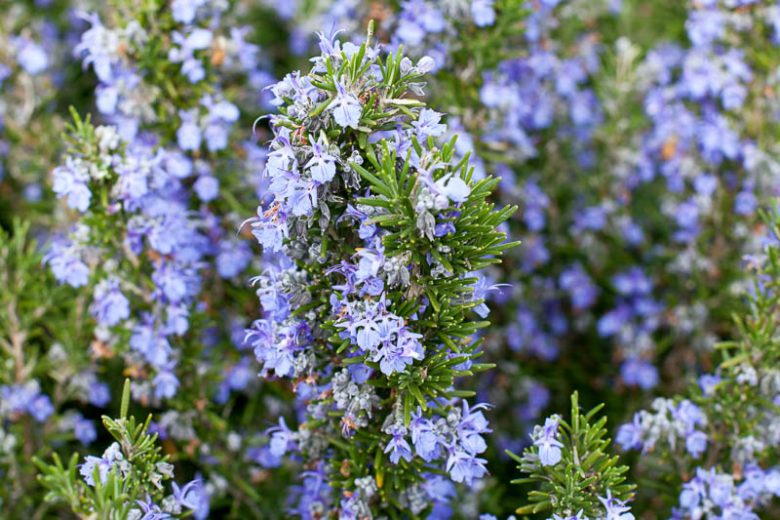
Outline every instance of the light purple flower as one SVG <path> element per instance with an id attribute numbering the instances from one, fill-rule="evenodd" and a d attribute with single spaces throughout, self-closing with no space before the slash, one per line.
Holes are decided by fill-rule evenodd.
<path id="1" fill-rule="evenodd" d="M 11 40 L 12 46 L 15 48 L 17 61 L 24 71 L 31 75 L 36 75 L 41 73 L 48 67 L 49 63 L 48 55 L 42 46 L 26 37 L 16 37 Z"/>
<path id="2" fill-rule="evenodd" d="M 202 133 L 197 121 L 198 115 L 197 108 L 185 111 L 180 111 L 181 123 L 176 135 L 178 144 L 181 149 L 187 151 L 193 151 L 200 148 Z"/>
<path id="3" fill-rule="evenodd" d="M 95 486 L 94 476 L 95 472 L 95 468 L 97 468 L 101 483 L 105 483 L 108 477 L 108 473 L 114 468 L 116 463 L 124 459 L 122 452 L 118 443 L 114 442 L 107 448 L 102 457 L 87 456 L 85 461 L 80 467 L 80 473 L 87 484 L 93 487 Z"/>
<path id="4" fill-rule="evenodd" d="M 309 169 L 312 179 L 321 184 L 331 181 L 336 173 L 336 158 L 326 152 L 324 137 L 322 134 L 316 143 L 312 143 L 312 149 L 313 157 L 306 163 L 305 168 Z"/>
<path id="5" fill-rule="evenodd" d="M 557 416 L 547 418 L 543 427 L 537 426 L 532 436 L 533 442 L 538 449 L 539 458 L 542 466 L 554 466 L 561 460 L 563 444 L 557 440 L 559 420 Z"/>
<path id="6" fill-rule="evenodd" d="M 68 206 L 81 212 L 86 212 L 89 207 L 92 195 L 89 186 L 90 176 L 86 165 L 79 160 L 68 157 L 64 166 L 60 166 L 54 169 L 53 174 L 53 190 L 59 198 L 67 197 Z"/>
<path id="7" fill-rule="evenodd" d="M 445 132 L 447 128 L 445 124 L 440 123 L 442 114 L 427 108 L 423 108 L 420 112 L 417 120 L 412 122 L 412 126 L 413 126 L 419 139 L 423 140 L 430 136 L 435 137 L 441 136 Z"/>
<path id="8" fill-rule="evenodd" d="M 96 319 L 99 324 L 109 327 L 115 326 L 121 321 L 126 320 L 130 315 L 130 309 L 129 302 L 119 288 L 119 279 L 113 276 L 99 282 L 94 290 L 93 302 L 90 309 L 91 313 Z"/>
<path id="9" fill-rule="evenodd" d="M 296 438 L 294 432 L 287 426 L 283 417 L 280 417 L 278 426 L 271 427 L 266 432 L 266 434 L 271 436 L 269 445 L 270 453 L 277 457 L 282 457 L 289 451 L 293 451 L 297 449 Z"/>
<path id="10" fill-rule="evenodd" d="M 337 94 L 336 98 L 332 101 L 328 108 L 333 114 L 334 119 L 338 125 L 344 128 L 351 127 L 349 128 L 357 129 L 362 112 L 362 107 L 359 101 L 355 95 L 347 91 L 340 82 L 336 82 Z"/>
<path id="11" fill-rule="evenodd" d="M 407 430 L 403 425 L 395 424 L 385 431 L 393 437 L 391 439 L 387 444 L 383 453 L 389 454 L 390 461 L 394 464 L 397 464 L 402 457 L 407 462 L 412 459 L 412 454 L 411 447 L 405 437 L 407 434 Z"/>
<path id="12" fill-rule="evenodd" d="M 487 472 L 485 466 L 486 460 L 464 451 L 456 449 L 450 452 L 446 465 L 446 470 L 454 482 L 464 483 L 469 486 L 473 485 L 474 480 L 482 478 Z"/>
<path id="13" fill-rule="evenodd" d="M 495 22 L 496 14 L 494 8 L 493 9 L 494 0 L 474 0 L 471 4 L 471 14 L 475 24 L 479 27 L 485 27 L 493 25 Z"/>

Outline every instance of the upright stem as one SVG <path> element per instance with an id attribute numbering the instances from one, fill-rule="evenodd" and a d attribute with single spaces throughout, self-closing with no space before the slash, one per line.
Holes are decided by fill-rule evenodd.
<path id="1" fill-rule="evenodd" d="M 27 338 L 27 332 L 21 329 L 16 310 L 14 306 L 14 302 L 9 302 L 7 309 L 8 316 L 9 336 L 11 347 L 12 355 L 14 359 L 15 369 L 15 382 L 19 384 L 23 383 L 27 377 L 25 368 L 24 349 L 24 344 Z"/>

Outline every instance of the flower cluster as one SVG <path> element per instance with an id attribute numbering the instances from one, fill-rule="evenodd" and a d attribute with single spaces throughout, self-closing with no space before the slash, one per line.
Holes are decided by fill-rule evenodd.
<path id="1" fill-rule="evenodd" d="M 54 189 L 70 206 L 94 219 L 98 215 L 107 215 L 112 221 L 126 229 L 126 236 L 115 236 L 110 240 L 98 230 L 79 223 L 71 234 L 69 243 L 57 244 L 46 256 L 56 276 L 75 287 L 83 286 L 96 279 L 90 311 L 99 326 L 107 331 L 126 323 L 130 329 L 129 345 L 134 353 L 157 371 L 152 392 L 158 398 L 174 396 L 178 383 L 172 374 L 175 364 L 170 338 L 183 335 L 189 328 L 188 313 L 197 295 L 200 282 L 198 271 L 208 251 L 209 242 L 195 222 L 187 218 L 186 193 L 169 157 L 149 144 L 122 142 L 114 126 L 93 127 L 78 121 L 76 130 L 77 146 L 65 165 L 54 170 Z M 155 288 L 146 295 L 130 276 L 143 265 L 148 265 Z M 141 292 L 141 307 L 131 323 L 130 299 Z M 123 263 L 111 259 L 112 251 L 130 255 Z M 102 200 L 92 203 L 93 189 Z M 100 275 L 89 266 L 103 265 Z"/>
<path id="2" fill-rule="evenodd" d="M 309 74 L 291 73 L 272 88 L 281 114 L 270 116 L 274 136 L 266 165 L 269 198 L 259 207 L 250 227 L 264 249 L 267 269 L 255 279 L 264 314 L 246 334 L 267 377 L 290 377 L 299 403 L 299 428 L 291 431 L 283 421 L 270 430 L 269 452 L 276 458 L 288 452 L 296 453 L 327 482 L 327 487 L 303 485 L 296 500 L 295 513 L 309 519 L 324 509 L 338 509 L 341 518 L 367 517 L 372 511 L 411 510 L 415 514 L 447 507 L 451 484 L 432 485 L 426 475 L 445 471 L 452 481 L 472 484 L 486 473 L 483 434 L 490 431 L 480 405 L 471 406 L 462 398 L 471 394 L 454 389 L 455 378 L 486 368 L 472 362 L 480 353 L 472 335 L 485 324 L 470 316 L 483 301 L 476 291 L 474 271 L 497 261 L 497 255 L 511 246 L 495 228 L 512 213 L 512 207 L 497 211 L 484 201 L 497 180 L 473 178 L 467 160 L 453 158 L 455 140 L 443 141 L 446 128 L 441 116 L 412 96 L 423 94 L 423 76 L 434 64 L 427 56 L 415 63 L 397 53 L 380 58 L 380 48 L 367 41 L 359 46 L 320 35 L 320 51 Z"/>
<path id="3" fill-rule="evenodd" d="M 699 428 L 706 427 L 707 423 L 706 417 L 700 408 L 689 400 L 685 399 L 675 404 L 672 400 L 659 398 L 652 403 L 652 412 L 642 411 L 635 415 L 632 423 L 621 426 L 616 439 L 623 449 L 639 449 L 645 452 L 653 450 L 660 439 L 673 448 L 678 444 L 683 444 L 687 453 L 694 458 L 699 458 L 706 449 L 707 445 L 707 435 Z"/>
<path id="4" fill-rule="evenodd" d="M 58 397 L 55 406 L 73 399 L 96 406 L 78 414 L 57 410 L 45 431 L 90 443 L 98 441 L 92 418 L 108 403 L 106 380 L 116 371 L 132 376 L 133 397 L 145 406 L 162 409 L 151 428 L 200 472 L 217 499 L 238 504 L 254 499 L 226 485 L 226 475 L 239 474 L 248 481 L 258 470 L 251 451 L 264 440 L 263 423 L 250 424 L 236 417 L 227 425 L 221 413 L 236 406 L 267 407 L 277 414 L 281 401 L 260 393 L 252 375 L 258 369 L 242 338 L 253 296 L 242 278 L 252 261 L 251 238 L 235 235 L 242 215 L 251 208 L 259 186 L 251 176 L 264 162 L 265 149 L 238 137 L 250 131 L 235 132 L 241 113 L 236 87 L 266 76 L 259 47 L 247 40 L 248 30 L 235 24 L 238 7 L 219 2 L 179 2 L 169 11 L 166 1 L 137 4 L 119 13 L 92 13 L 75 19 L 81 33 L 73 46 L 86 71 L 81 77 L 97 79 L 94 89 L 97 124 L 74 114 L 63 162 L 51 172 L 53 192 L 61 201 L 54 211 L 58 222 L 47 231 L 56 232 L 46 250 L 45 260 L 56 279 L 81 293 L 76 332 L 72 337 L 48 367 L 62 365 L 62 375 L 47 373 L 41 385 L 47 392 L 53 385 Z M 197 415 L 207 407 L 215 413 Z M 228 439 L 222 433 L 227 429 L 234 430 Z M 241 460 L 240 470 L 235 465 L 236 454 Z"/>
<path id="5" fill-rule="evenodd" d="M 434 70 L 438 70 L 449 62 L 454 49 L 462 45 L 460 38 L 462 27 L 470 23 L 479 28 L 493 26 L 496 22 L 495 0 L 479 0 L 467 3 L 445 2 L 434 0 L 407 0 L 402 2 L 398 13 L 393 17 L 388 17 L 386 24 L 393 26 L 393 33 L 389 43 L 394 46 L 403 46 L 411 55 L 429 55 L 434 61 Z M 508 17 L 509 13 L 501 13 Z"/>
<path id="6" fill-rule="evenodd" d="M 776 368 L 777 349 L 773 339 L 778 327 L 776 308 L 779 296 L 780 264 L 778 260 L 777 215 L 773 214 L 770 220 L 772 233 L 767 239 L 768 245 L 760 257 L 749 258 L 747 265 L 755 278 L 754 290 L 749 298 L 751 310 L 738 321 L 740 334 L 736 341 L 718 344 L 727 353 L 716 374 L 703 374 L 688 397 L 655 400 L 650 411 L 642 410 L 635 415 L 632 422 L 621 426 L 616 439 L 624 450 L 642 450 L 648 466 L 641 465 L 642 471 L 652 472 L 665 471 L 684 460 L 690 477 L 681 479 L 678 508 L 673 511 L 674 518 L 725 518 L 736 517 L 755 518 L 779 492 L 780 470 L 775 461 L 773 446 L 777 443 L 776 427 L 780 420 L 777 409 L 780 376 Z"/>
<path id="7" fill-rule="evenodd" d="M 0 406 L 0 415 L 22 414 L 24 413 L 28 414 L 38 422 L 44 422 L 54 411 L 50 398 L 46 395 L 41 393 L 38 383 L 34 379 L 23 385 L 13 385 L 0 387 L 0 396 L 2 399 Z"/>
<path id="8" fill-rule="evenodd" d="M 756 209 L 770 204 L 777 191 L 777 159 L 769 137 L 776 107 L 775 76 L 764 60 L 776 53 L 773 21 L 776 9 L 767 2 L 693 2 L 679 6 L 668 33 L 640 31 L 634 2 L 530 2 L 522 52 L 483 72 L 481 79 L 471 79 L 462 90 L 479 89 L 479 99 L 461 110 L 477 155 L 502 176 L 501 199 L 521 207 L 510 223 L 510 234 L 524 242 L 505 262 L 506 270 L 490 271 L 492 280 L 511 282 L 512 288 L 496 292 L 494 321 L 503 326 L 487 330 L 486 349 L 498 361 L 498 372 L 483 376 L 481 399 L 497 405 L 508 422 L 497 429 L 500 445 L 519 450 L 527 443 L 527 433 L 550 396 L 541 383 L 564 384 L 556 403 L 571 390 L 589 385 L 598 400 L 609 401 L 619 394 L 647 405 L 650 390 L 680 391 L 681 373 L 692 375 L 711 362 L 713 342 L 732 335 L 731 312 L 739 306 L 739 288 L 748 283 L 739 259 L 760 249 L 763 232 Z M 664 8 L 653 5 L 649 16 L 659 16 Z M 629 30 L 614 31 L 612 23 L 624 24 Z M 469 70 L 468 62 L 461 58 L 460 69 Z M 442 104 L 453 100 L 443 93 Z"/>
<path id="9" fill-rule="evenodd" d="M 58 2 L 17 2 L 7 6 L 0 27 L 0 121 L 0 184 L 10 193 L 17 193 L 18 197 L 4 197 L 2 210 L 10 214 L 26 214 L 30 220 L 36 212 L 44 213 L 50 201 L 46 188 L 46 177 L 61 150 L 59 143 L 64 124 L 62 108 L 80 103 L 76 92 L 87 82 L 84 77 L 74 77 L 78 65 L 69 52 L 69 48 L 81 29 L 78 23 L 71 19 L 71 6 Z M 33 220 L 46 221 L 45 216 L 39 215 Z M 4 225 L 11 224 L 5 217 Z"/>
<path id="10" fill-rule="evenodd" d="M 760 505 L 771 500 L 773 496 L 780 496 L 780 473 L 777 469 L 767 472 L 758 467 L 747 467 L 744 471 L 744 481 L 737 485 L 732 475 L 720 473 L 713 468 L 709 470 L 698 468 L 694 477 L 683 485 L 679 500 L 679 508 L 673 511 L 673 518 L 758 518 L 753 511 Z"/>
<path id="11" fill-rule="evenodd" d="M 518 505 L 509 500 L 514 459 L 524 473 L 520 515 L 586 519 L 668 516 L 681 519 L 778 517 L 778 377 L 775 347 L 776 216 L 759 219 L 760 210 L 775 208 L 780 168 L 776 139 L 780 10 L 775 0 L 262 0 L 149 0 L 120 4 L 90 0 L 31 0 L 10 2 L 0 21 L 0 282 L 0 472 L 7 483 L 0 492 L 3 514 L 11 519 L 75 514 L 129 518 L 300 516 L 306 518 L 431 517 L 504 518 Z M 96 427 L 125 376 L 131 379 L 133 406 L 154 415 L 124 442 Z M 592 414 L 557 414 L 575 389 L 583 403 L 601 403 L 629 462 L 632 480 L 657 484 L 633 490 L 608 447 L 606 425 Z M 168 458 L 159 467 L 145 466 L 131 445 L 156 433 Z M 34 463 L 56 454 L 76 457 L 67 468 Z M 191 484 L 160 488 L 173 472 Z M 498 260 L 509 246 L 503 234 L 525 243 Z M 364 44 L 364 29 L 372 19 L 377 32 Z"/>
<path id="12" fill-rule="evenodd" d="M 213 29 L 226 7 L 219 2 L 173 9 L 164 29 L 157 24 L 155 32 L 148 32 L 141 22 L 150 14 L 142 9 L 118 28 L 105 27 L 96 13 L 86 17 L 90 23 L 75 51 L 97 75 L 96 106 L 108 125 L 95 127 L 77 120 L 74 130 L 75 142 L 64 164 L 53 171 L 53 191 L 81 216 L 66 238 L 56 241 L 46 257 L 58 279 L 75 287 L 93 286 L 91 312 L 110 345 L 118 341 L 116 329 L 129 329 L 130 364 L 149 367 L 155 371 L 149 382 L 135 387 L 136 397 L 162 399 L 174 397 L 178 388 L 176 343 L 191 329 L 192 314 L 203 284 L 204 269 L 212 265 L 219 276 L 232 279 L 248 267 L 251 258 L 248 246 L 225 236 L 236 223 L 219 208 L 208 206 L 220 193 L 220 179 L 212 173 L 221 152 L 228 148 L 229 130 L 239 117 L 238 107 L 226 99 L 220 81 L 214 77 L 214 69 L 237 61 L 254 71 L 258 49 L 232 30 L 228 39 Z M 158 48 L 170 32 L 171 40 L 167 55 Z M 167 75 L 176 79 L 162 82 L 157 78 Z M 175 94 L 162 96 L 162 89 L 172 90 Z M 175 130 L 175 141 L 168 137 Z M 149 70 L 151 59 L 156 68 Z M 179 102 L 186 99 L 186 109 Z"/>

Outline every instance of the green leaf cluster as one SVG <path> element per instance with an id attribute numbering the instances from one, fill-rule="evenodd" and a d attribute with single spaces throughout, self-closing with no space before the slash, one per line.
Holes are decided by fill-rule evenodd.
<path id="1" fill-rule="evenodd" d="M 618 455 L 611 455 L 608 449 L 611 442 L 606 427 L 607 417 L 597 418 L 604 405 L 598 405 L 585 414 L 580 410 L 577 391 L 571 396 L 571 417 L 569 421 L 560 419 L 558 432 L 562 445 L 562 460 L 554 465 L 541 465 L 538 455 L 538 448 L 532 446 L 526 449 L 521 457 L 506 451 L 518 464 L 518 469 L 527 476 L 511 483 L 532 485 L 536 488 L 528 492 L 528 503 L 516 509 L 518 514 L 534 514 L 548 511 L 566 517 L 576 515 L 581 512 L 588 518 L 598 518 L 603 515 L 604 507 L 599 499 L 607 497 L 608 492 L 617 499 L 627 501 L 633 497 L 635 486 L 626 482 L 627 465 L 620 465 Z"/>

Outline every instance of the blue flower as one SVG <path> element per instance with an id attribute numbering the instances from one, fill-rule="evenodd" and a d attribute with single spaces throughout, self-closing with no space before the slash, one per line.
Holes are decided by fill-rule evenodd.
<path id="1" fill-rule="evenodd" d="M 588 517 L 583 515 L 583 510 L 579 510 L 575 515 L 565 516 L 561 516 L 557 514 L 553 514 L 550 520 L 589 520 Z"/>
<path id="2" fill-rule="evenodd" d="M 698 458 L 706 450 L 707 444 L 707 435 L 700 431 L 694 431 L 686 436 L 685 443 L 686 449 L 691 456 Z"/>
<path id="3" fill-rule="evenodd" d="M 384 320 L 380 322 L 379 336 L 384 338 L 372 358 L 372 361 L 380 363 L 380 371 L 384 374 L 389 376 L 396 372 L 401 372 L 415 360 L 421 360 L 424 356 L 424 350 L 422 345 L 419 340 L 423 337 L 421 334 L 414 333 L 403 327 L 395 333 L 388 334 L 387 324 L 389 320 Z"/>
<path id="4" fill-rule="evenodd" d="M 196 479 L 186 484 L 181 488 L 174 482 L 172 485 L 174 498 L 179 505 L 193 511 L 193 517 L 197 520 L 203 520 L 208 517 L 210 509 L 210 498 L 207 490 L 200 478 Z"/>
<path id="5" fill-rule="evenodd" d="M 36 396 L 29 405 L 28 410 L 30 414 L 36 421 L 41 423 L 46 421 L 54 412 L 54 407 L 49 397 L 44 394 Z"/>
<path id="6" fill-rule="evenodd" d="M 115 326 L 121 321 L 126 320 L 130 315 L 130 309 L 129 302 L 119 288 L 119 279 L 113 276 L 99 282 L 95 288 L 93 298 L 93 302 L 90 309 L 91 313 L 96 319 L 99 324 L 109 327 Z"/>
<path id="7" fill-rule="evenodd" d="M 471 190 L 467 183 L 461 178 L 451 174 L 448 175 L 436 181 L 435 185 L 438 191 L 454 202 L 459 203 L 465 202 L 469 195 Z"/>
<path id="8" fill-rule="evenodd" d="M 83 57 L 84 66 L 91 64 L 99 80 L 105 83 L 111 83 L 114 78 L 114 73 L 120 59 L 119 48 L 119 35 L 103 26 L 97 14 L 92 13 L 82 16 L 92 26 L 82 34 L 80 43 L 74 49 L 74 55 Z"/>
<path id="9" fill-rule="evenodd" d="M 638 450 L 643 448 L 643 442 L 642 437 L 643 429 L 641 423 L 641 417 L 639 412 L 632 417 L 632 422 L 621 425 L 618 430 L 616 437 L 616 441 L 617 443 L 623 451 L 634 450 Z"/>
<path id="10" fill-rule="evenodd" d="M 363 285 L 363 292 L 376 296 L 382 295 L 384 288 L 384 281 L 379 277 L 380 271 L 384 266 L 386 259 L 383 253 L 383 248 L 380 243 L 377 249 L 369 248 L 358 248 L 357 253 L 359 260 L 353 275 L 355 285 Z"/>
<path id="11" fill-rule="evenodd" d="M 632 295 L 637 296 L 646 295 L 650 293 L 652 289 L 652 281 L 646 275 L 640 267 L 633 267 L 616 275 L 612 278 L 612 282 L 616 290 L 622 295 L 628 296 Z"/>
<path id="12" fill-rule="evenodd" d="M 632 386 L 638 386 L 645 390 L 653 389 L 658 383 L 659 379 L 657 368 L 647 361 L 637 358 L 629 358 L 621 365 L 621 376 L 626 384 Z"/>
<path id="13" fill-rule="evenodd" d="M 532 437 L 534 445 L 538 448 L 539 458 L 542 466 L 554 466 L 561 460 L 563 444 L 557 440 L 559 420 L 557 416 L 547 418 L 543 427 L 536 426 Z"/>
<path id="14" fill-rule="evenodd" d="M 410 425 L 411 438 L 417 455 L 427 462 L 430 462 L 439 456 L 439 446 L 444 444 L 443 441 L 434 429 L 432 421 L 422 415 L 422 410 L 418 407 L 417 411 L 412 414 Z"/>
<path id="15" fill-rule="evenodd" d="M 710 45 L 724 36 L 726 17 L 720 10 L 714 9 L 693 9 L 689 14 L 686 24 L 686 28 L 688 36 L 693 44 L 698 47 L 705 47 Z"/>
<path id="16" fill-rule="evenodd" d="M 334 119 L 338 125 L 343 128 L 350 127 L 357 130 L 362 112 L 362 107 L 359 101 L 355 95 L 347 91 L 340 82 L 336 82 L 337 95 L 328 107 L 333 114 Z"/>
<path id="17" fill-rule="evenodd" d="M 75 244 L 66 242 L 62 240 L 57 240 L 52 245 L 50 249 L 45 256 L 44 260 L 50 267 L 55 277 L 59 282 L 68 284 L 73 287 L 82 287 L 88 283 L 90 271 L 86 264 L 83 261 L 79 250 Z"/>
<path id="18" fill-rule="evenodd" d="M 390 461 L 394 464 L 397 464 L 402 457 L 407 462 L 412 459 L 411 447 L 405 438 L 407 434 L 407 429 L 402 425 L 398 424 L 394 424 L 384 431 L 392 436 L 391 440 L 387 444 L 383 453 L 389 454 Z"/>
<path id="19" fill-rule="evenodd" d="M 494 0 L 474 0 L 471 4 L 471 14 L 475 24 L 479 27 L 484 27 L 493 25 L 495 22 L 496 14 L 494 8 L 493 9 Z"/>
<path id="20" fill-rule="evenodd" d="M 707 424 L 707 419 L 701 408 L 688 399 L 684 399 L 676 407 L 673 412 L 675 418 L 683 423 L 686 431 L 692 431 L 697 426 L 703 426 Z"/>
<path id="21" fill-rule="evenodd" d="M 400 43 L 410 46 L 416 46 L 421 44 L 428 32 L 434 34 L 442 32 L 446 26 L 444 14 L 431 3 L 423 0 L 405 0 L 401 6 L 401 12 L 399 16 L 399 24 L 394 34 L 394 38 Z"/>
<path id="22" fill-rule="evenodd" d="M 295 434 L 287 425 L 283 417 L 280 417 L 278 426 L 271 427 L 266 431 L 266 435 L 270 435 L 270 441 L 269 445 L 270 453 L 276 457 L 281 457 L 289 451 L 292 451 L 297 449 Z"/>
<path id="23" fill-rule="evenodd" d="M 523 188 L 525 204 L 523 211 L 523 218 L 526 225 L 530 231 L 537 232 L 541 231 L 545 228 L 546 222 L 546 211 L 550 204 L 550 200 L 548 196 L 535 181 L 528 181 Z"/>
<path id="24" fill-rule="evenodd" d="M 147 496 L 145 501 L 137 500 L 136 503 L 139 507 L 143 515 L 139 520 L 168 520 L 174 518 L 169 514 L 163 511 L 159 506 L 152 501 L 151 497 Z"/>
<path id="25" fill-rule="evenodd" d="M 185 24 L 190 24 L 194 21 L 198 9 L 206 4 L 208 0 L 173 0 L 171 4 L 171 8 L 173 19 L 178 22 Z"/>
<path id="26" fill-rule="evenodd" d="M 48 67 L 49 63 L 48 55 L 44 49 L 37 43 L 25 37 L 15 37 L 11 39 L 11 45 L 15 49 L 17 61 L 24 71 L 31 75 L 36 75 L 41 73 Z"/>
<path id="27" fill-rule="evenodd" d="M 281 251 L 285 239 L 288 235 L 287 220 L 287 215 L 281 208 L 281 204 L 276 204 L 265 211 L 262 206 L 258 207 L 258 216 L 245 221 L 251 223 L 252 231 L 253 235 L 263 247 L 265 251 L 273 253 Z"/>
<path id="28" fill-rule="evenodd" d="M 737 215 L 752 215 L 756 210 L 758 203 L 757 198 L 753 192 L 748 190 L 745 190 L 738 193 L 736 197 L 734 210 Z"/>
<path id="29" fill-rule="evenodd" d="M 312 157 L 305 166 L 309 171 L 313 180 L 320 184 L 323 184 L 332 180 L 336 172 L 335 162 L 336 158 L 325 151 L 326 145 L 323 134 L 316 142 L 312 144 Z"/>
<path id="30" fill-rule="evenodd" d="M 200 148 L 202 135 L 201 130 L 197 122 L 198 115 L 197 108 L 185 111 L 180 111 L 181 124 L 177 132 L 177 141 L 180 148 L 186 151 L 193 151 Z"/>
<path id="31" fill-rule="evenodd" d="M 196 289 L 190 270 L 184 266 L 169 261 L 165 261 L 157 265 L 152 274 L 152 279 L 156 286 L 155 295 L 165 302 L 175 304 L 183 301 Z"/>
<path id="32" fill-rule="evenodd" d="M 604 506 L 606 515 L 603 520 L 634 520 L 634 515 L 630 511 L 630 507 L 626 506 L 625 502 L 613 497 L 610 490 L 607 490 L 606 497 L 598 497 L 601 502 Z"/>
<path id="33" fill-rule="evenodd" d="M 87 165 L 78 160 L 68 157 L 65 166 L 61 166 L 54 169 L 53 174 L 53 184 L 52 188 L 58 198 L 67 197 L 68 206 L 81 212 L 86 212 L 89 207 L 92 195 L 89 186 L 90 177 Z"/>
<path id="34" fill-rule="evenodd" d="M 175 374 L 170 370 L 164 369 L 157 374 L 152 381 L 154 389 L 154 397 L 157 399 L 169 399 L 175 396 L 180 383 Z"/>
<path id="35" fill-rule="evenodd" d="M 154 325 L 151 316 L 145 316 L 143 321 L 137 324 L 133 329 L 130 339 L 130 347 L 140 353 L 152 366 L 161 367 L 168 363 L 173 351 L 167 338 Z"/>
<path id="36" fill-rule="evenodd" d="M 427 108 L 422 108 L 416 121 L 412 121 L 412 126 L 415 128 L 416 134 L 421 141 L 427 139 L 428 136 L 435 137 L 441 136 L 445 132 L 447 128 L 445 124 L 440 123 L 442 114 Z"/>
<path id="37" fill-rule="evenodd" d="M 287 320 L 278 324 L 270 320 L 261 319 L 254 322 L 251 329 L 247 330 L 246 339 L 253 348 L 258 361 L 263 364 L 263 375 L 272 369 L 278 377 L 292 376 L 296 353 L 305 347 L 310 338 L 310 330 L 304 321 Z"/>
<path id="38" fill-rule="evenodd" d="M 194 28 L 185 35 L 175 30 L 172 34 L 172 41 L 176 45 L 169 50 L 168 59 L 172 62 L 177 63 L 181 63 L 181 71 L 188 79 L 192 83 L 196 83 L 204 79 L 206 73 L 201 59 L 196 57 L 193 52 L 207 49 L 211 46 L 213 39 L 213 34 L 210 30 L 202 28 Z"/>
<path id="39" fill-rule="evenodd" d="M 217 271 L 221 277 L 227 279 L 235 277 L 246 269 L 251 261 L 252 257 L 252 252 L 249 246 L 246 242 L 227 239 L 223 239 L 219 246 L 219 251 L 216 260 Z"/>
<path id="40" fill-rule="evenodd" d="M 238 109 L 234 104 L 224 100 L 216 102 L 208 95 L 201 100 L 201 105 L 205 107 L 208 111 L 208 115 L 205 119 L 205 126 L 204 135 L 207 147 L 209 151 L 214 152 L 227 148 L 230 126 L 239 119 L 240 114 Z"/>
<path id="41" fill-rule="evenodd" d="M 488 422 L 481 411 L 490 407 L 486 404 L 482 403 L 470 408 L 465 399 L 462 403 L 461 417 L 456 429 L 461 446 L 468 452 L 474 454 L 478 454 L 483 452 L 487 449 L 487 445 L 482 435 L 492 431 L 488 426 Z"/>
<path id="42" fill-rule="evenodd" d="M 119 92 L 116 87 L 109 85 L 101 84 L 96 89 L 96 105 L 100 113 L 106 115 L 111 115 L 115 113 L 117 109 L 117 105 L 119 101 Z"/>
<path id="43" fill-rule="evenodd" d="M 215 199 L 219 196 L 219 182 L 216 177 L 209 175 L 200 175 L 193 186 L 193 188 L 199 199 L 204 202 L 209 202 Z"/>
<path id="44" fill-rule="evenodd" d="M 485 466 L 486 460 L 459 449 L 455 449 L 450 452 L 446 465 L 446 470 L 454 482 L 463 483 L 469 486 L 473 485 L 474 480 L 482 478 L 487 472 Z"/>
<path id="45" fill-rule="evenodd" d="M 84 418 L 81 414 L 77 414 L 74 418 L 73 427 L 74 436 L 84 445 L 88 445 L 97 439 L 97 432 L 95 426 L 94 421 Z"/>
<path id="46" fill-rule="evenodd" d="M 96 407 L 103 407 L 110 401 L 111 397 L 110 390 L 107 384 L 97 380 L 93 373 L 92 375 L 92 379 L 89 384 L 87 391 L 87 400 Z"/>
<path id="47" fill-rule="evenodd" d="M 622 304 L 603 315 L 598 321 L 597 326 L 598 334 L 603 337 L 609 337 L 619 332 L 630 320 L 632 315 L 631 310 L 628 306 Z"/>
<path id="48" fill-rule="evenodd" d="M 114 468 L 117 462 L 124 460 L 119 444 L 114 441 L 105 451 L 102 457 L 87 456 L 84 463 L 80 467 L 80 473 L 87 484 L 93 487 L 95 486 L 94 476 L 96 467 L 101 483 L 105 483 L 108 477 L 108 473 Z"/>
<path id="49" fill-rule="evenodd" d="M 563 271 L 559 278 L 560 287 L 569 293 L 571 299 L 572 305 L 575 310 L 586 310 L 594 304 L 599 293 L 599 290 L 585 271 L 581 264 L 577 263 Z"/>
<path id="50" fill-rule="evenodd" d="M 714 394 L 716 386 L 723 380 L 719 375 L 715 374 L 704 374 L 699 377 L 698 383 L 703 395 L 707 396 L 711 396 Z"/>
<path id="51" fill-rule="evenodd" d="M 491 293 L 498 292 L 500 293 L 501 288 L 506 286 L 506 284 L 493 284 L 484 274 L 476 272 L 478 273 L 470 273 L 469 276 L 473 276 L 477 278 L 477 282 L 473 286 L 473 292 L 471 296 L 471 301 L 483 301 L 472 310 L 483 319 L 489 315 L 490 310 L 485 301 Z"/>
<path id="52" fill-rule="evenodd" d="M 37 381 L 31 380 L 24 385 L 0 386 L 0 394 L 4 408 L 8 409 L 11 413 L 27 413 L 31 416 L 38 422 L 45 422 L 54 412 L 54 408 L 49 397 L 41 392 Z"/>

